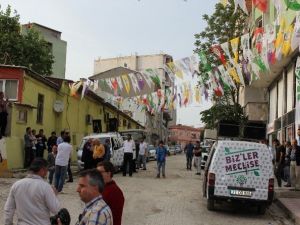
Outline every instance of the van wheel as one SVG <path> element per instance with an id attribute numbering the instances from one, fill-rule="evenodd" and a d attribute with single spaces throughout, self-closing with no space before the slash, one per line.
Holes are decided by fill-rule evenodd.
<path id="1" fill-rule="evenodd" d="M 212 199 L 207 199 L 207 208 L 209 211 L 213 211 L 215 209 L 214 205 L 215 201 Z"/>
<path id="2" fill-rule="evenodd" d="M 257 213 L 260 215 L 264 215 L 266 212 L 266 208 L 268 208 L 264 205 L 258 205 L 257 208 Z"/>

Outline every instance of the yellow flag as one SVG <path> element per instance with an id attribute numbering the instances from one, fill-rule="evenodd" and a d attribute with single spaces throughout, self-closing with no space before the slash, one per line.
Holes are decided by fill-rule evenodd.
<path id="1" fill-rule="evenodd" d="M 221 0 L 221 4 L 222 3 L 224 7 L 226 7 L 228 3 L 228 0 Z"/>
<path id="2" fill-rule="evenodd" d="M 201 103 L 201 99 L 200 90 L 196 85 L 194 89 L 196 89 L 194 91 L 195 95 L 195 99 L 197 103 Z"/>
<path id="3" fill-rule="evenodd" d="M 168 63 L 167 64 L 167 65 L 169 68 L 178 78 L 183 79 L 183 75 L 182 71 L 178 69 L 174 63 L 175 62 L 170 62 Z"/>
<path id="4" fill-rule="evenodd" d="M 238 63 L 238 55 L 239 57 L 238 53 L 239 37 L 238 37 L 236 38 L 235 38 L 230 41 L 232 49 L 232 51 L 234 55 L 234 59 L 235 63 Z"/>
<path id="5" fill-rule="evenodd" d="M 228 69 L 228 72 L 232 78 L 232 79 L 238 83 L 240 83 L 240 80 L 235 68 L 232 67 Z"/>
<path id="6" fill-rule="evenodd" d="M 284 34 L 284 38 L 282 48 L 282 53 L 284 56 L 288 56 L 289 52 L 290 54 L 291 48 L 291 40 L 294 29 L 294 27 L 292 23 L 291 26 L 290 24 Z"/>
<path id="7" fill-rule="evenodd" d="M 283 16 L 280 22 L 280 25 L 277 35 L 275 42 L 275 46 L 276 48 L 277 49 L 282 46 L 284 39 L 284 33 L 286 25 L 286 22 Z"/>
<path id="8" fill-rule="evenodd" d="M 73 82 L 70 86 L 69 84 L 70 90 L 70 96 L 74 97 L 77 96 L 77 92 L 82 84 L 82 81 L 79 81 L 74 83 Z"/>
<path id="9" fill-rule="evenodd" d="M 122 78 L 125 88 L 126 91 L 129 95 L 130 89 L 130 82 L 128 77 L 129 76 L 125 74 L 120 77 Z"/>

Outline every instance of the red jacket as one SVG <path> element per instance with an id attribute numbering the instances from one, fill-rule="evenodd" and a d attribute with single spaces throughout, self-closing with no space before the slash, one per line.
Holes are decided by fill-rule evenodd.
<path id="1" fill-rule="evenodd" d="M 122 221 L 122 215 L 124 203 L 124 198 L 123 194 L 121 190 L 113 180 L 112 181 L 106 184 L 104 190 L 102 194 L 104 200 L 110 208 L 112 212 L 113 218 L 113 224 L 116 225 L 121 225 Z"/>

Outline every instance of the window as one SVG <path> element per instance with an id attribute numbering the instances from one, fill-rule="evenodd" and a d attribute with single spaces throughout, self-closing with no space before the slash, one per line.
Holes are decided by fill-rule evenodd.
<path id="1" fill-rule="evenodd" d="M 18 122 L 27 123 L 27 110 L 19 110 L 18 121 Z"/>
<path id="2" fill-rule="evenodd" d="M 18 92 L 18 80 L 0 80 L 0 91 L 3 91 L 5 93 L 5 97 L 9 99 L 10 100 L 17 100 Z"/>
<path id="3" fill-rule="evenodd" d="M 277 111 L 278 113 L 277 118 L 280 118 L 283 114 L 283 109 L 284 93 L 284 83 L 282 78 L 280 81 L 279 79 L 278 86 L 278 111 Z"/>
<path id="4" fill-rule="evenodd" d="M 131 129 L 131 124 L 132 123 L 128 122 L 128 129 Z"/>
<path id="5" fill-rule="evenodd" d="M 287 81 L 286 94 L 287 98 L 286 103 L 286 112 L 290 112 L 293 108 L 294 102 L 294 83 L 293 79 L 294 75 L 293 67 L 292 67 L 288 70 L 287 75 Z"/>
<path id="6" fill-rule="evenodd" d="M 123 123 L 124 128 L 127 124 L 127 122 L 124 118 Z"/>
<path id="7" fill-rule="evenodd" d="M 272 87 L 270 91 L 270 96 L 269 113 L 269 123 L 273 122 L 276 118 L 277 102 L 277 85 L 276 85 Z"/>
<path id="8" fill-rule="evenodd" d="M 43 117 L 44 101 L 44 95 L 40 94 L 38 94 L 38 98 L 37 111 L 37 123 L 42 123 L 43 121 Z"/>

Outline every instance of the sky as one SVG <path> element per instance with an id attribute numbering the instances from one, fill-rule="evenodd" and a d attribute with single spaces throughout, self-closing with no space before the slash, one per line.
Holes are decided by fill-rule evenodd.
<path id="1" fill-rule="evenodd" d="M 130 55 L 135 54 L 141 55 L 146 54 L 155 54 L 163 52 L 173 56 L 175 60 L 189 56 L 193 53 L 195 40 L 193 35 L 202 31 L 206 25 L 202 18 L 202 14 L 211 14 L 214 10 L 214 6 L 219 0 L 106 0 L 25 0 L 1 0 L 1 8 L 6 8 L 8 4 L 20 14 L 20 21 L 22 24 L 30 22 L 34 22 L 62 32 L 62 39 L 67 41 L 67 55 L 66 78 L 74 80 L 93 75 L 93 64 L 95 59 Z M 194 116 L 198 116 L 201 109 L 207 108 L 208 104 L 204 104 L 178 111 L 179 122 L 183 124 L 200 126 L 200 120 L 195 121 Z M 191 118 L 187 113 L 191 113 L 195 115 Z"/>

